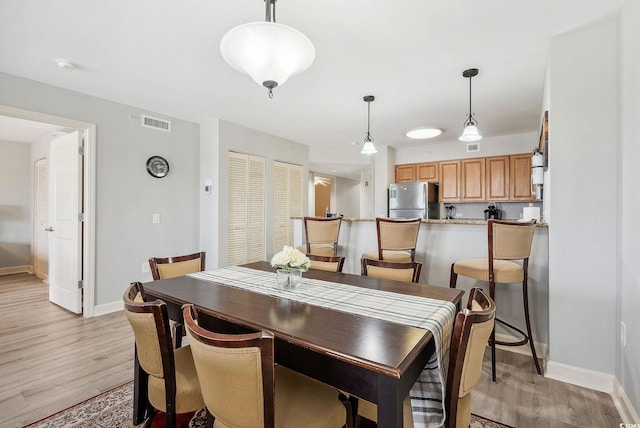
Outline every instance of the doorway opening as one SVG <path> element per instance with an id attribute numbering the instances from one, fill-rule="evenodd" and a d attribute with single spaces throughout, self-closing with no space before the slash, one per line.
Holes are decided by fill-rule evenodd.
<path id="1" fill-rule="evenodd" d="M 77 132 L 84 139 L 84 144 L 80 175 L 84 180 L 78 191 L 78 200 L 82 202 L 79 207 L 83 231 L 77 256 L 82 268 L 81 282 L 77 285 L 83 289 L 82 312 L 84 317 L 94 317 L 95 297 L 95 178 L 96 162 L 95 157 L 96 135 L 96 125 L 94 124 L 56 116 L 19 109 L 12 107 L 0 105 L 0 116 L 15 119 L 59 126 Z M 48 259 L 48 265 L 56 261 Z M 35 247 L 35 235 L 32 241 Z"/>

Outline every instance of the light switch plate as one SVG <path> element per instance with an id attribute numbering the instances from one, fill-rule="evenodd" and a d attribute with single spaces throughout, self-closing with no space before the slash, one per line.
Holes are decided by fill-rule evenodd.
<path id="1" fill-rule="evenodd" d="M 152 216 L 152 223 L 155 224 L 159 224 L 160 222 L 160 214 L 158 213 L 154 213 Z"/>
<path id="2" fill-rule="evenodd" d="M 142 265 L 142 273 L 146 273 L 150 272 L 150 268 L 148 262 L 143 262 Z"/>

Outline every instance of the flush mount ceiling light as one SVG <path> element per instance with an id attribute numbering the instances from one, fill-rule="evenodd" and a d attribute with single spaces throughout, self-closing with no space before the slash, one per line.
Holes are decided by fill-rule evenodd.
<path id="1" fill-rule="evenodd" d="M 305 70 L 311 65 L 315 57 L 315 49 L 311 41 L 303 34 L 295 29 L 275 22 L 275 6 L 276 0 L 265 0 L 266 7 L 265 22 L 255 22 L 244 24 L 234 28 L 225 34 L 220 43 L 220 51 L 226 62 L 235 69 L 252 77 L 258 84 L 267 88 L 269 97 L 273 97 L 273 89 L 285 83 L 288 78 Z"/>
<path id="2" fill-rule="evenodd" d="M 463 133 L 459 138 L 460 141 L 468 142 L 479 141 L 482 137 L 477 128 L 477 123 L 472 112 L 471 103 L 472 96 L 471 89 L 471 79 L 478 74 L 478 69 L 472 68 L 464 71 L 462 76 L 469 79 L 469 113 L 464 125 L 465 127 Z"/>
<path id="3" fill-rule="evenodd" d="M 406 136 L 413 139 L 426 139 L 433 138 L 441 134 L 442 130 L 435 128 L 416 128 L 410 130 L 406 132 Z"/>
<path id="4" fill-rule="evenodd" d="M 378 153 L 373 143 L 374 140 L 370 132 L 370 103 L 376 99 L 373 95 L 368 95 L 363 98 L 364 101 L 367 102 L 368 110 L 368 120 L 367 131 L 366 135 L 364 139 L 364 144 L 360 154 L 373 154 Z"/>

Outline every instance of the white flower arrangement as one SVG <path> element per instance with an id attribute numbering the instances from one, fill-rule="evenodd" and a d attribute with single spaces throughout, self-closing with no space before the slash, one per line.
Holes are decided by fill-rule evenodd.
<path id="1" fill-rule="evenodd" d="M 299 270 L 305 272 L 309 269 L 311 262 L 309 258 L 303 253 L 296 248 L 285 245 L 282 251 L 274 255 L 271 261 L 271 265 L 277 269 L 290 270 Z"/>

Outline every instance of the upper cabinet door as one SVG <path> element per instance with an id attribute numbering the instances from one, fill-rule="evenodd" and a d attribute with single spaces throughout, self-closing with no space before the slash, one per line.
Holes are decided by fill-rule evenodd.
<path id="1" fill-rule="evenodd" d="M 506 156 L 486 157 L 486 185 L 485 187 L 487 200 L 494 201 L 507 201 L 510 197 L 510 156 Z"/>
<path id="2" fill-rule="evenodd" d="M 415 181 L 416 175 L 416 171 L 415 164 L 405 164 L 401 165 L 396 165 L 395 170 L 395 183 L 402 183 L 411 182 Z"/>
<path id="3" fill-rule="evenodd" d="M 460 201 L 460 168 L 461 162 L 458 160 L 454 161 L 439 162 L 439 170 L 440 186 L 439 184 L 440 201 L 443 202 Z"/>
<path id="4" fill-rule="evenodd" d="M 462 200 L 467 201 L 485 201 L 485 158 L 475 158 L 473 159 L 466 159 L 461 161 Z"/>
<path id="5" fill-rule="evenodd" d="M 438 162 L 432 162 L 430 163 L 421 163 L 416 165 L 417 181 L 424 182 L 424 181 L 433 182 L 438 182 Z"/>
<path id="6" fill-rule="evenodd" d="M 511 161 L 510 171 L 511 200 L 516 200 L 527 201 L 534 200 L 534 196 L 532 191 L 531 176 L 532 171 L 531 167 L 532 155 L 528 153 L 513 155 L 509 156 Z"/>

